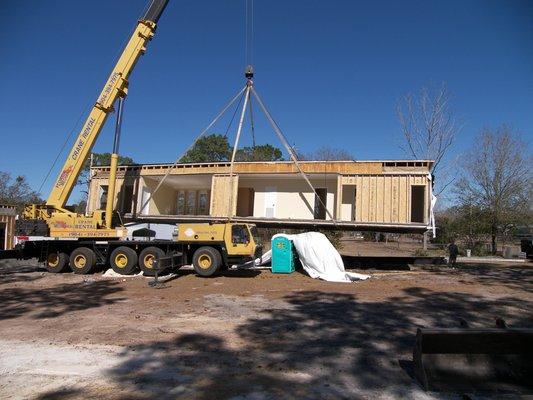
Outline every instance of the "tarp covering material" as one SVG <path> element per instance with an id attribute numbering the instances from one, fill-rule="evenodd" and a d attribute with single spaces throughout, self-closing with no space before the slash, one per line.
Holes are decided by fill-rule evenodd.
<path id="1" fill-rule="evenodd" d="M 343 261 L 339 253 L 324 234 L 317 232 L 309 232 L 305 233 L 292 235 L 282 234 L 273 235 L 273 238 L 280 236 L 285 237 L 293 242 L 295 249 L 298 254 L 301 264 L 310 277 L 332 282 L 350 282 L 369 279 L 371 276 L 355 273 L 346 272 Z"/>
<path id="2" fill-rule="evenodd" d="M 430 182 L 429 189 L 430 187 L 430 208 L 429 223 L 427 227 L 427 229 L 431 231 L 434 239 L 436 236 L 436 225 L 434 211 L 437 200 L 437 197 L 434 195 L 433 190 L 433 181 L 432 183 L 433 178 L 431 173 L 428 174 L 428 179 Z"/>

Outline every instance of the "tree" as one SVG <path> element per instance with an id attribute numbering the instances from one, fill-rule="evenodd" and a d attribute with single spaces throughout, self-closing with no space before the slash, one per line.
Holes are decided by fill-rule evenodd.
<path id="1" fill-rule="evenodd" d="M 303 155 L 302 159 L 307 160 L 323 161 L 350 160 L 354 160 L 354 156 L 345 149 L 338 148 L 334 148 L 327 146 L 322 146 L 313 152 Z"/>
<path id="2" fill-rule="evenodd" d="M 475 255 L 480 255 L 483 251 L 483 245 L 489 231 L 489 222 L 487 212 L 475 205 L 457 205 L 436 213 L 436 219 L 438 228 L 435 242 L 439 243 L 448 244 L 451 240 L 458 239 L 466 245 L 466 248 L 471 249 Z"/>
<path id="3" fill-rule="evenodd" d="M 440 175 L 436 181 L 438 187 L 437 194 L 441 194 L 455 178 L 448 178 L 444 176 L 446 154 L 452 145 L 459 130 L 460 126 L 451 108 L 451 96 L 444 83 L 439 88 L 427 87 L 422 87 L 418 94 L 407 93 L 398 103 L 396 109 L 403 136 L 404 142 L 400 147 L 404 152 L 415 159 L 434 160 L 431 171 L 434 176 Z"/>
<path id="4" fill-rule="evenodd" d="M 216 134 L 212 134 L 201 138 L 194 144 L 180 160 L 180 162 L 185 163 L 216 162 L 230 161 L 232 154 L 232 148 L 229 144 L 226 136 Z M 275 161 L 282 160 L 282 153 L 280 149 L 269 144 L 252 147 L 246 147 L 237 150 L 235 159 L 238 161 Z"/>
<path id="5" fill-rule="evenodd" d="M 283 155 L 280 149 L 269 144 L 266 144 L 253 147 L 246 147 L 237 150 L 236 155 L 236 161 L 279 161 L 283 159 Z"/>
<path id="6" fill-rule="evenodd" d="M 25 204 L 41 203 L 42 200 L 37 192 L 33 191 L 27 182 L 25 176 L 18 176 L 13 180 L 10 173 L 0 171 L 0 204 L 17 206 L 17 210 L 20 214 Z"/>
<path id="7" fill-rule="evenodd" d="M 111 153 L 92 153 L 92 160 L 93 166 L 109 166 L 111 163 Z M 80 173 L 78 180 L 77 185 L 83 185 L 87 186 L 89 182 L 90 178 L 89 176 L 91 164 L 91 160 L 89 157 L 85 162 Z M 131 157 L 118 155 L 118 165 L 134 165 L 135 163 Z M 85 190 L 83 190 L 84 196 L 80 201 L 86 201 L 86 197 L 89 193 Z"/>
<path id="8" fill-rule="evenodd" d="M 224 135 L 212 134 L 198 139 L 195 143 L 180 160 L 180 162 L 185 163 L 219 162 L 229 160 L 231 156 L 231 149 L 227 139 Z"/>
<path id="9" fill-rule="evenodd" d="M 533 157 L 528 156 L 527 144 L 522 141 L 520 134 L 507 125 L 503 125 L 493 130 L 488 128 L 483 129 L 476 139 L 471 150 L 464 155 L 462 165 L 462 176 L 457 186 L 457 194 L 460 205 L 478 207 L 487 214 L 492 245 L 492 253 L 495 254 L 497 249 L 497 237 L 511 226 L 517 224 L 527 224 L 532 220 L 531 199 L 533 192 L 533 176 L 532 171 Z"/>

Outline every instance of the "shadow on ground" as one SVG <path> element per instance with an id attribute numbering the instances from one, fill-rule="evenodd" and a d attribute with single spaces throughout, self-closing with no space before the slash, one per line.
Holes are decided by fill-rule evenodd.
<path id="1" fill-rule="evenodd" d="M 469 321 L 474 326 L 492 326 L 496 317 L 503 317 L 513 326 L 532 326 L 533 302 L 510 297 L 500 298 L 494 301 L 478 296 L 459 293 L 438 292 L 411 286 L 400 296 L 385 302 L 360 302 L 354 295 L 313 291 L 296 292 L 285 297 L 286 307 L 265 310 L 237 327 L 236 332 L 244 344 L 237 346 L 222 337 L 206 334 L 189 334 L 177 336 L 173 340 L 152 342 L 127 348 L 121 355 L 121 361 L 118 366 L 108 371 L 108 376 L 119 388 L 131 390 L 135 398 L 146 399 L 194 398 L 199 399 L 310 399 L 411 398 L 422 390 L 402 367 L 411 357 L 416 328 L 423 326 L 458 326 L 459 317 Z"/>
<path id="2" fill-rule="evenodd" d="M 124 299 L 111 296 L 123 290 L 117 282 L 105 281 L 93 281 L 80 283 L 64 284 L 46 288 L 24 288 L 14 287 L 0 290 L 0 320 L 15 318 L 31 313 L 33 318 L 37 319 L 46 318 L 54 318 L 70 312 L 103 306 L 111 304 Z"/>
<path id="3" fill-rule="evenodd" d="M 450 276 L 450 273 L 456 275 L 458 281 L 465 284 L 477 285 L 479 284 L 495 286 L 503 286 L 517 290 L 522 290 L 528 292 L 533 292 L 533 268 L 529 265 L 507 266 L 469 263 L 467 264 L 458 264 L 456 269 L 452 269 L 447 267 L 430 266 L 422 268 L 438 275 L 443 275 Z"/>
<path id="4" fill-rule="evenodd" d="M 0 260 L 0 285 L 16 282 L 31 282 L 42 278 L 41 273 L 45 271 L 36 261 Z"/>

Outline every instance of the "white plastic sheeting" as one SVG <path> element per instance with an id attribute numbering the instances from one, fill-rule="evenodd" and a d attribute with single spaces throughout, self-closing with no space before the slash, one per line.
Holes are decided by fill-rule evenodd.
<path id="1" fill-rule="evenodd" d="M 273 238 L 280 236 L 285 237 L 293 242 L 295 249 L 298 254 L 301 264 L 310 277 L 332 282 L 351 282 L 370 278 L 370 276 L 356 273 L 346 272 L 344 266 L 342 257 L 324 234 L 317 232 L 309 232 L 305 233 L 292 235 L 282 234 L 273 235 Z"/>
<path id="2" fill-rule="evenodd" d="M 153 230 L 156 234 L 155 238 L 163 240 L 173 240 L 173 233 L 176 227 L 176 224 L 152 223 L 128 223 L 124 225 L 127 230 L 127 236 L 129 240 L 135 240 L 132 235 L 135 230 L 142 229 L 144 228 Z M 145 240 L 143 239 L 137 239 L 138 240 Z"/>
<path id="3" fill-rule="evenodd" d="M 428 172 L 428 179 L 430 182 L 429 188 L 430 192 L 430 207 L 429 224 L 427 225 L 427 229 L 431 231 L 434 239 L 436 236 L 436 227 L 434 211 L 437 200 L 437 197 L 434 195 L 433 190 L 432 174 Z"/>

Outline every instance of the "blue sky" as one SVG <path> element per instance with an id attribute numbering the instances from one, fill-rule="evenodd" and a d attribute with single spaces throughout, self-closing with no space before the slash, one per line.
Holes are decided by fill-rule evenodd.
<path id="1" fill-rule="evenodd" d="M 533 2 L 529 1 L 363 1 L 256 0 L 254 62 L 256 73 L 255 85 L 288 138 L 300 151 L 309 152 L 323 145 L 346 148 L 358 159 L 405 158 L 398 146 L 400 139 L 395 104 L 404 93 L 418 90 L 422 85 L 446 83 L 453 96 L 453 108 L 465 124 L 452 151 L 455 155 L 465 150 L 481 127 L 509 123 L 531 140 L 533 124 Z M 3 56 L 0 65 L 0 170 L 25 175 L 37 190 L 70 130 L 94 102 L 147 0 L 17 1 L 0 2 L 0 44 Z M 136 162 L 171 162 L 189 146 L 195 136 L 244 83 L 244 1 L 186 1 L 170 0 L 155 37 L 132 74 L 125 109 L 121 153 L 133 157 Z M 114 120 L 112 115 L 94 147 L 97 152 L 111 151 Z M 257 142 L 279 144 L 264 121 L 258 117 Z M 45 198 L 66 156 L 64 152 L 42 192 Z M 227 124 L 222 122 L 212 132 L 224 132 Z M 251 142 L 248 130 L 244 133 L 243 146 Z"/>

